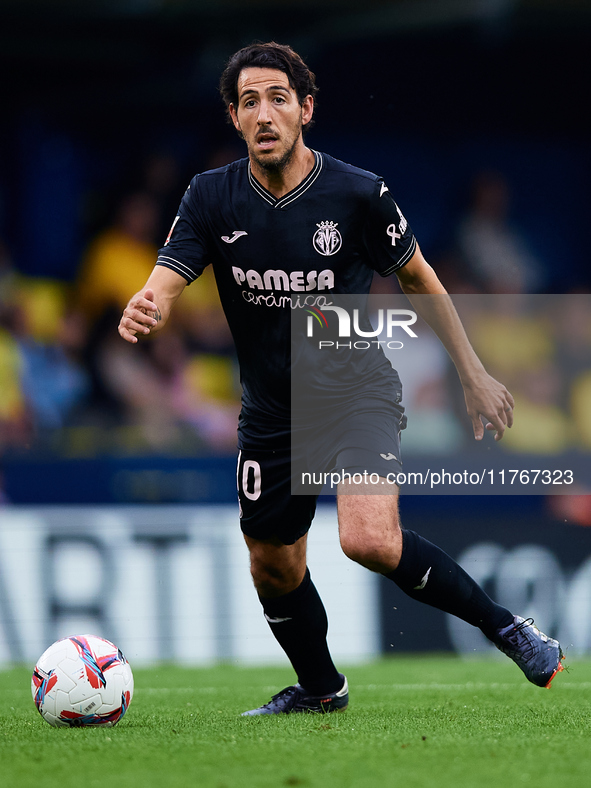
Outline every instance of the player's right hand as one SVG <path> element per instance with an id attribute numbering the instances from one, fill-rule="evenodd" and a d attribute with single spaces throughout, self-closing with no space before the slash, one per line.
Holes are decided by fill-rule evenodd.
<path id="1" fill-rule="evenodd" d="M 120 336 L 129 343 L 137 343 L 138 339 L 137 334 L 144 335 L 148 335 L 153 327 L 157 325 L 158 321 L 155 316 L 160 314 L 158 307 L 154 302 L 154 293 L 152 289 L 147 289 L 143 292 L 138 293 L 132 297 L 123 312 L 118 329 Z"/>

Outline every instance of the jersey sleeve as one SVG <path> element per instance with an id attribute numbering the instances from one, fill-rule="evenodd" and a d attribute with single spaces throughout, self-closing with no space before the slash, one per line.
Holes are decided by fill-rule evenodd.
<path id="1" fill-rule="evenodd" d="M 369 257 L 368 264 L 382 276 L 388 276 L 403 267 L 412 257 L 416 248 L 416 239 L 407 221 L 397 205 L 384 181 L 380 178 L 375 183 L 374 192 L 371 197 L 369 210 L 364 231 L 364 241 Z"/>
<path id="2" fill-rule="evenodd" d="M 191 182 L 184 195 L 164 246 L 159 250 L 156 264 L 170 268 L 182 276 L 190 283 L 198 278 L 208 264 L 206 238 L 198 202 L 199 182 L 199 176 L 195 176 Z"/>

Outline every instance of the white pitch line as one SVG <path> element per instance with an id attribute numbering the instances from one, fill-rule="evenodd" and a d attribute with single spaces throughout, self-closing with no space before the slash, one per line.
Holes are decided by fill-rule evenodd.
<path id="1" fill-rule="evenodd" d="M 352 685 L 354 689 L 374 691 L 384 691 L 388 690 L 401 691 L 421 691 L 440 690 L 444 691 L 497 690 L 507 690 L 526 689 L 530 687 L 530 683 L 501 683 L 469 682 L 460 684 L 425 683 L 403 684 L 384 684 Z M 182 688 L 138 688 L 138 691 L 145 693 L 190 693 L 195 692 L 209 694 L 229 692 L 235 690 L 225 687 L 186 687 Z M 567 689 L 591 689 L 591 682 L 566 682 L 559 679 L 557 684 L 552 686 Z M 243 686 L 242 690 L 275 692 L 276 687 Z"/>
<path id="2" fill-rule="evenodd" d="M 460 684 L 425 683 L 403 684 L 380 684 L 352 685 L 353 689 L 372 691 L 457 691 L 508 690 L 528 689 L 531 685 L 527 683 L 514 684 L 510 683 L 501 683 L 469 682 Z M 189 694 L 193 693 L 206 694 L 220 694 L 234 692 L 234 688 L 224 687 L 206 687 L 193 686 L 189 687 L 136 687 L 136 692 L 144 694 L 171 694 L 176 693 Z M 552 689 L 583 690 L 591 689 L 591 682 L 568 682 L 558 678 L 557 684 L 553 684 Z M 242 686 L 242 690 L 272 693 L 277 690 L 277 686 L 260 687 L 259 685 Z M 3 689 L 3 695 L 20 695 L 29 690 L 14 688 Z"/>
<path id="3" fill-rule="evenodd" d="M 392 689 L 397 691 L 404 690 L 417 690 L 421 691 L 430 690 L 452 690 L 456 691 L 465 690 L 477 690 L 494 689 L 509 690 L 529 688 L 530 684 L 526 683 L 515 684 L 513 683 L 501 683 L 493 682 L 489 683 L 481 682 L 469 682 L 461 684 L 421 683 L 411 684 L 355 685 L 358 689 L 383 691 Z M 574 689 L 591 689 L 591 682 L 566 682 L 559 680 L 555 686 L 563 688 Z"/>

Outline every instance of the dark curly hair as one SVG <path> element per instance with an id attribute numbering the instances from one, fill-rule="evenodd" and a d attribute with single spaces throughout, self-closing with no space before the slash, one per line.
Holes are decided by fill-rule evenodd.
<path id="1" fill-rule="evenodd" d="M 318 89 L 315 83 L 315 75 L 307 66 L 299 55 L 289 46 L 272 42 L 264 43 L 256 42 L 236 52 L 228 61 L 225 69 L 220 78 L 219 89 L 227 109 L 230 122 L 229 105 L 237 106 L 239 100 L 237 87 L 239 75 L 244 68 L 253 67 L 276 69 L 286 74 L 290 85 L 295 91 L 300 105 L 303 105 L 306 96 L 310 95 L 315 99 Z M 313 124 L 313 118 L 302 128 L 305 134 Z"/>

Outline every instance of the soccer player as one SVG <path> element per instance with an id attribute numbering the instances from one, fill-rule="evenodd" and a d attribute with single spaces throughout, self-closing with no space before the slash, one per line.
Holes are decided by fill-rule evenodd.
<path id="1" fill-rule="evenodd" d="M 291 495 L 290 442 L 290 321 L 292 309 L 329 304 L 331 295 L 368 293 L 374 271 L 384 276 L 395 273 L 406 295 L 436 294 L 427 310 L 418 298 L 412 302 L 434 329 L 457 367 L 476 440 L 484 436 L 483 418 L 498 441 L 513 421 L 513 398 L 504 386 L 488 375 L 472 348 L 445 289 L 421 253 L 413 233 L 382 178 L 307 148 L 303 138 L 312 123 L 316 88 L 314 75 L 290 47 L 273 43 L 250 45 L 230 57 L 219 86 L 233 125 L 247 145 L 248 158 L 196 176 L 187 189 L 169 235 L 145 287 L 131 298 L 120 319 L 119 334 L 129 343 L 162 327 L 185 286 L 197 279 L 207 265 L 212 264 L 223 306 L 236 344 L 243 390 L 239 435 L 238 479 L 241 526 L 250 553 L 251 571 L 267 622 L 294 667 L 298 681 L 246 715 L 342 710 L 348 705 L 347 679 L 335 668 L 327 644 L 327 615 L 306 566 L 306 538 L 316 507 L 316 495 Z M 454 560 L 433 544 L 400 525 L 397 494 L 376 495 L 344 483 L 337 489 L 340 544 L 347 557 L 395 582 L 409 596 L 457 616 L 475 626 L 516 662 L 529 680 L 546 687 L 562 667 L 560 645 L 522 618 L 495 603 Z M 363 402 L 343 420 L 335 414 L 332 446 L 327 447 L 326 459 L 335 469 L 350 470 L 350 434 L 370 436 L 363 457 L 366 471 L 385 477 L 399 466 L 399 431 L 403 425 L 399 378 L 380 352 L 369 355 Z M 369 450 L 374 435 L 381 435 L 380 453 Z"/>

